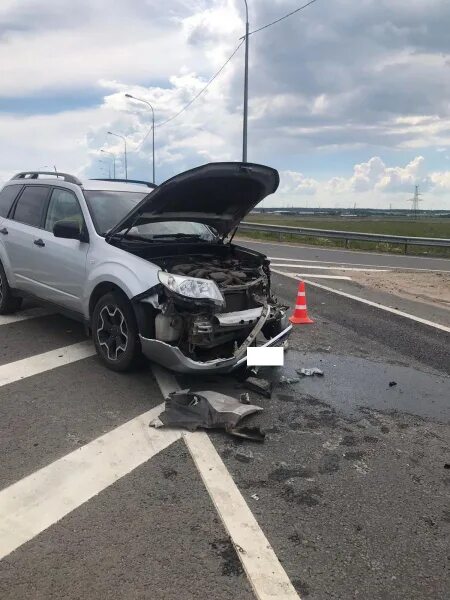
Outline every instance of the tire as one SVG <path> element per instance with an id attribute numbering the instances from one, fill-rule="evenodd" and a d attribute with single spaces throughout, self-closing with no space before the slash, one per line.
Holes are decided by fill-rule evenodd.
<path id="1" fill-rule="evenodd" d="M 100 359 L 105 366 L 114 371 L 121 372 L 131 371 L 142 363 L 142 355 L 135 316 L 130 303 L 124 295 L 114 290 L 100 298 L 95 307 L 92 318 L 92 333 L 97 353 Z"/>
<path id="2" fill-rule="evenodd" d="M 1 263 L 0 264 L 0 315 L 9 314 L 13 313 L 20 309 L 22 302 L 22 298 L 13 296 L 6 276 L 5 272 Z"/>

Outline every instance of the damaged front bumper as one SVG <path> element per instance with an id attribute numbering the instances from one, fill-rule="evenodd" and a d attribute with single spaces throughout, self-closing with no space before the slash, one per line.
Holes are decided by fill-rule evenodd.
<path id="1" fill-rule="evenodd" d="M 215 373 L 229 373 L 247 361 L 246 350 L 248 346 L 248 340 L 236 351 L 232 357 L 215 359 L 208 361 L 197 361 L 184 355 L 180 348 L 158 340 L 145 338 L 141 334 L 140 339 L 143 354 L 150 360 L 155 362 L 173 371 L 181 373 L 198 373 L 202 372 Z M 288 337 L 293 327 L 290 323 L 279 333 L 259 347 L 283 346 Z"/>

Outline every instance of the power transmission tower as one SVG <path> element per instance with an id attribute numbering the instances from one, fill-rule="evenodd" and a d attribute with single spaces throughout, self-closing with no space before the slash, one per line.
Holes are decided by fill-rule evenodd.
<path id="1" fill-rule="evenodd" d="M 415 192 L 413 197 L 408 200 L 412 202 L 412 206 L 414 214 L 414 218 L 417 219 L 417 215 L 419 207 L 419 202 L 423 199 L 419 197 L 422 195 L 419 193 L 419 185 L 415 185 Z"/>

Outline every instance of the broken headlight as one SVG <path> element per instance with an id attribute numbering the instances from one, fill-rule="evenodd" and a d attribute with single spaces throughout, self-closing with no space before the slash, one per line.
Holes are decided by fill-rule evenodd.
<path id="1" fill-rule="evenodd" d="M 216 284 L 210 280 L 172 274 L 164 271 L 159 271 L 158 276 L 160 283 L 173 292 L 182 296 L 195 299 L 204 300 L 209 300 L 220 306 L 225 305 L 225 300 Z"/>

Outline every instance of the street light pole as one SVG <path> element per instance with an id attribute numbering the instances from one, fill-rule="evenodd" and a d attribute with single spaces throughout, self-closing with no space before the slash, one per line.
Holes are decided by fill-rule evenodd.
<path id="1" fill-rule="evenodd" d="M 106 168 L 105 165 L 107 164 L 106 161 L 102 160 L 103 159 L 98 159 L 98 162 L 105 166 L 102 168 Z M 111 178 L 111 168 L 109 163 L 108 165 L 108 176 L 110 180 Z"/>
<path id="2" fill-rule="evenodd" d="M 126 137 L 119 134 L 113 133 L 115 132 L 108 131 L 108 134 L 121 138 L 124 142 L 124 161 L 125 173 L 125 177 L 126 181 L 128 179 L 127 160 L 127 146 Z"/>
<path id="3" fill-rule="evenodd" d="M 143 99 L 139 98 L 127 93 L 124 97 L 131 99 L 141 102 L 147 105 L 151 109 L 152 113 L 152 148 L 153 168 L 153 182 L 155 185 L 155 115 L 153 107 L 149 102 Z"/>
<path id="4" fill-rule="evenodd" d="M 113 157 L 113 177 L 115 180 L 116 176 L 116 157 L 114 153 L 101 149 L 101 153 L 102 152 L 109 155 Z"/>
<path id="5" fill-rule="evenodd" d="M 245 164 L 247 161 L 247 154 L 248 132 L 248 92 L 249 50 L 249 20 L 248 7 L 247 0 L 244 0 L 245 4 L 246 12 L 246 24 L 245 47 L 245 64 L 244 87 L 244 101 L 243 124 L 243 156 L 242 160 Z"/>

